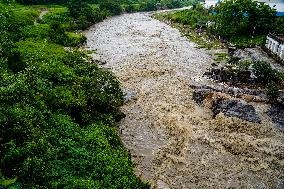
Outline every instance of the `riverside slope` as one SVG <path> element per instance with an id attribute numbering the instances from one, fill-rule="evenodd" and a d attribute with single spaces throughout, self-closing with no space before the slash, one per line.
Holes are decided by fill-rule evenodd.
<path id="1" fill-rule="evenodd" d="M 265 121 L 261 124 L 250 123 L 234 118 L 228 118 L 220 114 L 214 120 L 210 111 L 206 108 L 200 108 L 192 99 L 192 90 L 189 85 L 211 85 L 212 83 L 202 78 L 202 74 L 213 61 L 205 50 L 197 49 L 195 44 L 182 37 L 178 30 L 151 18 L 149 13 L 136 13 L 113 17 L 95 25 L 85 32 L 88 39 L 86 49 L 97 51 L 92 55 L 95 60 L 107 62 L 104 67 L 111 69 L 121 82 L 124 89 L 134 95 L 121 109 L 127 116 L 119 124 L 119 130 L 122 141 L 131 154 L 136 167 L 136 173 L 144 179 L 147 179 L 158 188 L 284 188 L 284 135 L 276 129 L 270 121 Z"/>

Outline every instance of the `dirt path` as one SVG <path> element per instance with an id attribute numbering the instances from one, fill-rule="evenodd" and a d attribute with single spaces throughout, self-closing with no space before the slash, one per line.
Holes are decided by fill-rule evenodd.
<path id="1" fill-rule="evenodd" d="M 106 67 L 112 70 L 119 79 L 130 96 L 134 96 L 122 107 L 122 111 L 126 113 L 126 118 L 120 122 L 119 127 L 124 144 L 130 151 L 137 170 L 137 175 L 149 180 L 158 188 L 268 188 L 284 188 L 284 136 L 269 121 L 261 124 L 254 124 L 242 121 L 236 118 L 229 118 L 219 115 L 216 119 L 212 119 L 210 111 L 206 108 L 198 107 L 192 99 L 192 93 L 191 84 L 213 84 L 200 77 L 212 61 L 211 57 L 203 50 L 195 48 L 195 44 L 182 37 L 178 31 L 165 24 L 153 19 L 146 13 L 136 13 L 114 17 L 96 25 L 86 32 L 88 40 L 87 49 L 97 50 L 97 54 L 93 54 L 94 59 L 107 62 Z"/>

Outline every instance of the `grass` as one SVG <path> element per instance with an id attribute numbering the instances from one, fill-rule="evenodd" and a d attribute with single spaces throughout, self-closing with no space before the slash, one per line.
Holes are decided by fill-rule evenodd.
<path id="1" fill-rule="evenodd" d="M 214 56 L 215 57 L 214 60 L 216 62 L 224 62 L 222 61 L 226 62 L 228 59 L 228 53 L 222 52 L 218 53 L 215 53 Z"/>

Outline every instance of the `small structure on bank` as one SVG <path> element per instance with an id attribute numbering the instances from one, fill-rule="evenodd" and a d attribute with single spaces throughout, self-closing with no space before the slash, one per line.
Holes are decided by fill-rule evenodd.
<path id="1" fill-rule="evenodd" d="M 266 44 L 266 48 L 272 52 L 270 53 L 272 53 L 277 56 L 282 60 L 284 61 L 284 33 L 283 35 L 279 35 L 269 34 L 267 37 Z"/>

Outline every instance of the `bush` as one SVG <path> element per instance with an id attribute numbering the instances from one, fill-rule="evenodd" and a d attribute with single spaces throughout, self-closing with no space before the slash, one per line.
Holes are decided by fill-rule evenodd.
<path id="1" fill-rule="evenodd" d="M 38 20 L 39 23 L 46 24 L 50 24 L 52 22 L 58 22 L 64 26 L 64 28 L 68 29 L 68 27 L 71 21 L 72 21 L 72 17 L 70 17 L 69 13 L 67 8 L 62 6 L 58 6 L 50 8 L 49 8 L 47 13 L 41 18 L 43 19 Z"/>
<path id="2" fill-rule="evenodd" d="M 202 28 L 206 27 L 206 24 L 209 20 L 208 14 L 207 10 L 200 5 L 195 8 L 196 9 L 178 11 L 172 14 L 170 14 L 168 15 L 168 19 L 172 20 L 172 21 L 180 23 L 184 25 L 189 25 L 193 28 Z"/>
<path id="3" fill-rule="evenodd" d="M 274 101 L 274 100 L 277 96 L 279 93 L 279 89 L 278 85 L 274 82 L 270 82 L 267 86 L 266 89 L 267 87 L 267 94 L 268 98 L 272 101 Z"/>
<path id="4" fill-rule="evenodd" d="M 275 79 L 275 72 L 272 68 L 270 64 L 264 61 L 258 61 L 254 63 L 252 69 L 253 67 L 253 72 L 256 77 L 257 77 L 258 81 L 264 83 L 268 83 Z"/>
<path id="5" fill-rule="evenodd" d="M 64 45 L 66 44 L 68 40 L 68 36 L 66 35 L 65 30 L 59 22 L 55 21 L 53 22 L 51 22 L 49 26 L 48 35 L 49 39 L 53 42 L 59 44 Z"/>
<path id="6" fill-rule="evenodd" d="M 161 6 L 164 8 L 169 8 L 169 9 L 181 7 L 181 1 L 175 0 L 161 0 L 160 3 L 161 1 Z"/>
<path id="7" fill-rule="evenodd" d="M 100 9 L 103 10 L 107 10 L 113 15 L 117 15 L 121 14 L 122 10 L 122 8 L 120 4 L 118 2 L 114 1 L 106 0 L 107 1 L 102 1 L 104 2 L 100 3 Z"/>
<path id="8" fill-rule="evenodd" d="M 277 74 L 277 78 L 280 82 L 284 82 L 284 72 L 277 72 L 276 76 Z"/>
<path id="9" fill-rule="evenodd" d="M 72 33 L 73 32 L 68 32 L 67 35 L 68 39 L 66 44 L 64 45 L 67 46 L 72 46 L 74 47 L 79 46 L 85 43 L 87 40 L 86 36 L 82 34 Z"/>
<path id="10" fill-rule="evenodd" d="M 274 22 L 273 33 L 279 34 L 283 34 L 284 32 L 284 16 L 280 16 L 282 17 L 277 17 L 275 24 Z"/>
<path id="11" fill-rule="evenodd" d="M 21 31 L 23 39 L 24 38 L 38 38 L 40 39 L 47 38 L 49 34 L 49 25 L 47 24 L 39 24 L 35 25 L 31 25 L 24 27 Z"/>
<path id="12" fill-rule="evenodd" d="M 72 22 L 71 28 L 76 29 L 82 29 L 82 30 L 86 29 L 93 24 L 101 21 L 106 18 L 108 14 L 106 11 L 107 10 L 102 10 L 97 7 L 93 7 L 86 3 L 81 1 L 71 0 L 68 4 L 68 10 L 73 19 L 73 24 Z"/>

